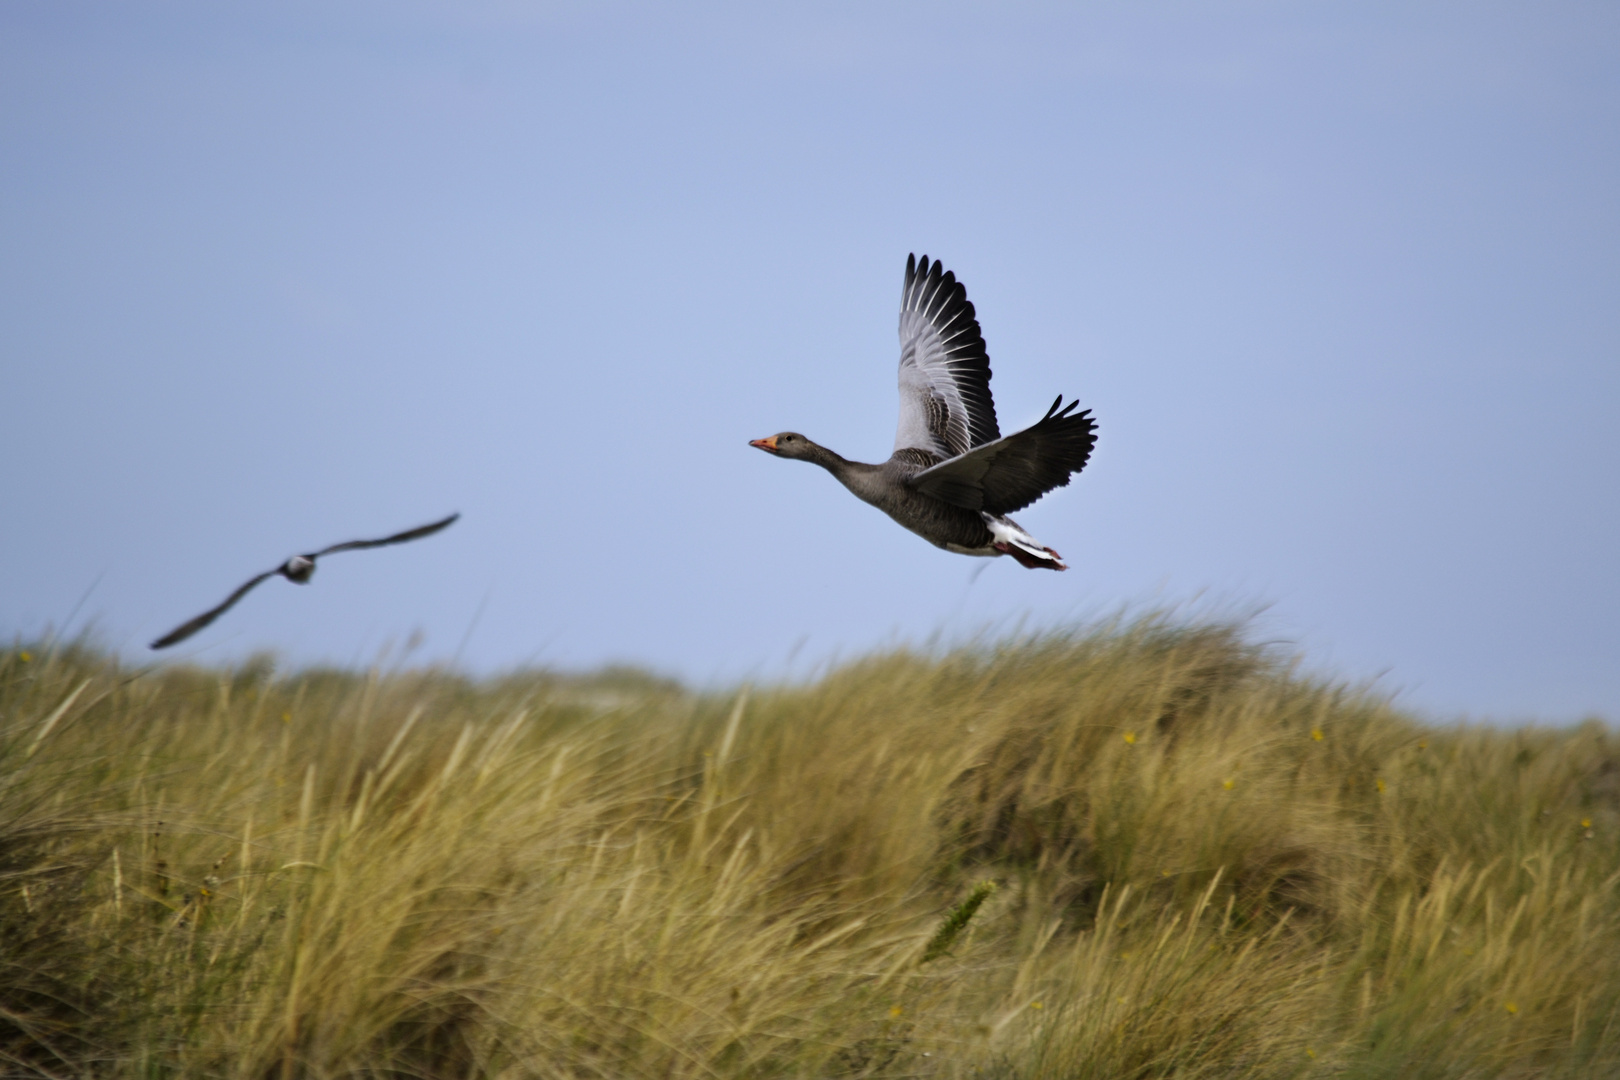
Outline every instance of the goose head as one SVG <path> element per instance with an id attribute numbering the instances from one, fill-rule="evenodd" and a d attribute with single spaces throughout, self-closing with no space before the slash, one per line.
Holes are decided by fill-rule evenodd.
<path id="1" fill-rule="evenodd" d="M 820 447 L 804 436 L 794 432 L 783 432 L 766 438 L 751 440 L 750 445 L 780 457 L 803 459 L 813 459 Z"/>

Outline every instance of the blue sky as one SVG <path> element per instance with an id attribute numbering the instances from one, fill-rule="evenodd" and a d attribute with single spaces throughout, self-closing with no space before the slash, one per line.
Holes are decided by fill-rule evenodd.
<path id="1" fill-rule="evenodd" d="M 175 654 L 213 663 L 274 649 L 290 663 L 369 663 L 420 636 L 413 658 L 468 666 L 641 664 L 697 682 L 778 675 L 886 644 L 1064 623 L 1152 605 L 1259 614 L 1257 635 L 1298 645 L 1314 669 L 1378 683 L 1436 718 L 1620 718 L 1620 153 L 1620 9 L 1611 4 L 618 5 L 485 3 L 70 4 L 9 0 L 0 19 L 0 634 L 30 636 L 71 619 L 126 655 L 288 554 L 463 512 L 455 528 L 420 545 L 332 557 L 304 590 L 273 580 Z M 988 342 L 1003 430 L 1033 422 L 1060 391 L 1095 410 L 1102 437 L 1089 469 L 1018 517 L 1074 567 L 1061 576 L 941 553 L 856 501 L 816 468 L 751 451 L 746 440 L 791 427 L 855 459 L 882 460 L 894 439 L 897 301 L 907 252 L 939 256 L 967 285 Z"/>

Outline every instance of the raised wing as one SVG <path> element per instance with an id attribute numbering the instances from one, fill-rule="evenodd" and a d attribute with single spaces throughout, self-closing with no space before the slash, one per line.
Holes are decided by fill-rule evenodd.
<path id="1" fill-rule="evenodd" d="M 336 544 L 304 557 L 312 559 L 342 551 L 371 548 L 406 542 L 428 536 L 447 527 L 459 518 L 459 512 L 438 521 L 379 539 L 369 540 L 359 540 Z"/>
<path id="2" fill-rule="evenodd" d="M 949 459 L 1000 437 L 989 384 L 991 372 L 984 340 L 964 286 L 925 255 L 919 264 L 913 254 L 908 259 L 899 323 L 901 351 L 899 366 L 900 409 L 895 451 L 914 447 Z"/>
<path id="3" fill-rule="evenodd" d="M 1023 509 L 1051 489 L 1068 484 L 1071 475 L 1085 467 L 1096 440 L 1095 424 L 1088 410 L 1073 414 L 1077 401 L 1063 407 L 1061 394 L 1043 419 L 1027 429 L 986 444 L 915 474 L 906 482 L 915 489 L 955 505 L 1000 515 Z"/>
<path id="4" fill-rule="evenodd" d="M 230 608 L 257 585 L 266 579 L 276 575 L 277 570 L 271 570 L 260 574 L 252 578 L 233 592 L 229 597 L 217 606 L 186 622 L 150 644 L 150 649 L 157 650 L 177 644 L 209 625 Z"/>

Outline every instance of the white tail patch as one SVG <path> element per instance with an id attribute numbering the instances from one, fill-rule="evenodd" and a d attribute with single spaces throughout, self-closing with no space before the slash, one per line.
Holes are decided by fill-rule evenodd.
<path id="1" fill-rule="evenodd" d="M 1068 569 L 1056 552 L 1042 544 L 1009 519 L 982 512 L 983 519 L 990 530 L 994 541 L 1014 547 L 1034 558 L 1060 569 Z"/>

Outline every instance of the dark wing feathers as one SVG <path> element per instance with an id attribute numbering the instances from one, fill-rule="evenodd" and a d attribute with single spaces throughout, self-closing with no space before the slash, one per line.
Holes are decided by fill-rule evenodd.
<path id="1" fill-rule="evenodd" d="M 151 643 L 152 650 L 161 649 L 179 643 L 207 626 L 230 608 L 248 592 L 262 581 L 281 572 L 283 567 L 257 575 L 241 586 L 218 606 L 198 616 Z M 380 539 L 352 541 L 331 546 L 303 557 L 312 560 L 336 552 L 377 547 L 406 542 L 430 535 L 447 527 L 459 518 L 459 512 L 440 520 Z"/>
<path id="2" fill-rule="evenodd" d="M 330 546 L 319 551 L 305 556 L 312 559 L 343 551 L 373 548 L 411 541 L 433 534 L 447 527 L 459 518 L 459 512 L 438 521 L 379 539 L 351 541 Z"/>
<path id="3" fill-rule="evenodd" d="M 1011 513 L 1029 505 L 1052 488 L 1067 485 L 1071 476 L 1085 466 L 1096 440 L 1096 426 L 1088 410 L 1075 413 L 1076 401 L 1063 406 L 1061 394 L 1043 419 L 1031 427 L 942 462 L 911 477 L 907 483 L 915 489 L 954 505 L 999 515 Z"/>
<path id="4" fill-rule="evenodd" d="M 150 648 L 154 650 L 162 649 L 181 642 L 209 625 L 241 599 L 248 592 L 264 580 L 277 574 L 280 568 L 256 575 L 238 588 L 222 603 L 183 624 L 151 643 Z"/>
<path id="5" fill-rule="evenodd" d="M 937 261 L 909 255 L 900 316 L 900 414 L 895 449 L 916 448 L 953 456 L 1000 437 L 989 385 L 991 371 L 984 339 L 964 286 Z"/>

